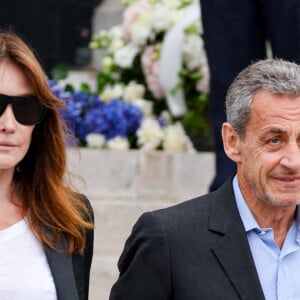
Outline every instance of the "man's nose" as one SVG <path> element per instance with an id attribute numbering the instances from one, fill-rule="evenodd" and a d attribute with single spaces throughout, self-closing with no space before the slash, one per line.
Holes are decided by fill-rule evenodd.
<path id="1" fill-rule="evenodd" d="M 296 142 L 293 142 L 286 146 L 284 150 L 283 156 L 281 160 L 281 165 L 282 165 L 288 168 L 299 168 L 300 170 L 300 144 Z"/>

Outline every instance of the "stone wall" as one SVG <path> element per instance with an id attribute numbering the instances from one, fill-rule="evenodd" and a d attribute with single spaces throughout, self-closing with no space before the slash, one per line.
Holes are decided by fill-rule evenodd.
<path id="1" fill-rule="evenodd" d="M 95 245 L 91 276 L 90 295 L 90 300 L 107 300 L 111 286 L 118 276 L 117 261 L 126 240 L 134 223 L 143 212 L 169 206 L 197 196 L 206 192 L 214 172 L 214 153 L 208 152 L 193 154 L 168 154 L 156 151 L 151 152 L 133 151 L 115 151 L 88 149 L 75 150 L 70 148 L 68 152 L 69 166 L 71 171 L 79 176 L 73 176 L 75 185 L 79 191 L 86 194 L 91 201 L 95 212 Z"/>
<path id="2" fill-rule="evenodd" d="M 109 29 L 114 26 L 122 23 L 122 17 L 124 9 L 124 5 L 121 4 L 121 0 L 105 0 L 97 7 L 94 13 L 92 25 L 93 29 L 93 32 L 97 32 L 100 30 Z M 100 64 L 102 52 L 99 50 L 92 52 L 92 67 L 97 70 L 101 69 L 100 68 Z"/>

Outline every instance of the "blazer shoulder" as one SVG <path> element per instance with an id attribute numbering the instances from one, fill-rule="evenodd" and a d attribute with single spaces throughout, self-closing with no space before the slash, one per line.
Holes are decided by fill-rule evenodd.
<path id="1" fill-rule="evenodd" d="M 149 212 L 151 215 L 160 219 L 166 219 L 170 218 L 179 220 L 182 218 L 186 218 L 187 216 L 191 216 L 196 215 L 201 217 L 203 215 L 207 214 L 208 212 L 213 198 L 211 194 L 207 194 L 191 199 L 185 201 L 168 207 L 156 210 Z"/>
<path id="2" fill-rule="evenodd" d="M 205 194 L 200 196 L 169 207 L 145 213 L 141 217 L 142 221 L 148 214 L 148 219 L 151 218 L 155 222 L 166 229 L 170 229 L 174 230 L 186 228 L 200 228 L 207 229 L 211 222 L 219 224 L 232 224 L 231 220 L 227 220 L 229 215 L 234 216 L 234 220 L 239 219 L 234 197 L 231 180 L 228 180 L 221 188 L 213 192 Z"/>
<path id="3" fill-rule="evenodd" d="M 94 211 L 92 205 L 90 201 L 85 194 L 77 193 L 76 194 L 79 200 L 83 203 L 87 210 L 87 211 L 85 214 L 82 210 L 81 212 L 83 217 L 87 222 L 88 220 L 91 221 L 93 224 L 94 222 Z"/>
<path id="4" fill-rule="evenodd" d="M 232 178 L 229 178 L 218 190 L 205 194 L 199 196 L 189 200 L 184 201 L 178 204 L 165 208 L 154 211 L 152 211 L 153 214 L 162 216 L 169 215 L 175 215 L 179 217 L 180 215 L 184 216 L 188 213 L 197 212 L 198 216 L 209 211 L 211 206 L 219 206 L 226 207 L 230 201 L 230 203 L 234 202 L 234 195 L 232 185 Z"/>

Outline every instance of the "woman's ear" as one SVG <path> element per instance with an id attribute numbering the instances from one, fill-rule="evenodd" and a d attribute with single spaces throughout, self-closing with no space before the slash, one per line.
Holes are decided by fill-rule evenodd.
<path id="1" fill-rule="evenodd" d="M 241 158 L 241 141 L 239 136 L 231 124 L 226 122 L 222 126 L 222 134 L 223 144 L 224 150 L 227 156 L 233 161 L 237 163 L 240 162 Z"/>

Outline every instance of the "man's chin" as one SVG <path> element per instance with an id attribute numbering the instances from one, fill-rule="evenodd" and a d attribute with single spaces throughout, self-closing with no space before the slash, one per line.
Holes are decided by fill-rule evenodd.
<path id="1" fill-rule="evenodd" d="M 299 204 L 300 204 L 300 193 L 284 192 L 278 192 L 280 193 L 276 193 L 276 195 L 268 196 L 266 201 L 274 207 L 283 208 L 293 207 Z"/>

